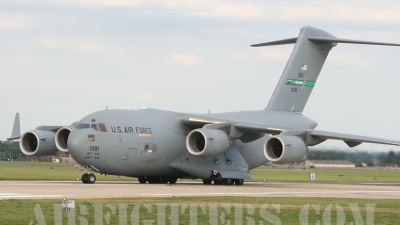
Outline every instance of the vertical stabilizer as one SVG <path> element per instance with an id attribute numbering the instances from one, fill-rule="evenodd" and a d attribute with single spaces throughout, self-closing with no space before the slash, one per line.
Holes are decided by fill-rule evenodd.
<path id="1" fill-rule="evenodd" d="M 286 39 L 278 44 L 285 44 L 296 43 L 292 53 L 267 107 L 267 109 L 276 110 L 295 112 L 301 113 L 304 108 L 316 82 L 319 74 L 331 48 L 335 46 L 337 43 L 327 42 L 313 42 L 309 40 L 309 36 L 318 37 L 335 38 L 334 36 L 322 30 L 310 27 L 303 27 L 300 31 L 300 35 L 296 38 Z M 253 47 L 273 45 L 277 44 L 264 43 L 263 44 L 253 45 Z"/>
<path id="2" fill-rule="evenodd" d="M 11 137 L 7 138 L 7 140 L 12 140 L 19 139 L 21 135 L 20 128 L 20 124 L 19 113 L 16 113 L 14 123 L 12 132 Z"/>
<path id="3" fill-rule="evenodd" d="M 392 43 L 377 42 L 358 40 L 343 39 L 337 38 L 330 34 L 322 30 L 311 27 L 303 27 L 298 37 L 253 45 L 250 46 L 254 47 L 269 46 L 276 45 L 291 44 L 296 43 L 292 53 L 267 107 L 267 109 L 293 112 L 300 113 L 303 111 L 308 99 L 317 80 L 319 74 L 331 48 L 337 45 L 337 43 L 358 44 L 396 46 L 400 46 L 400 44 Z"/>

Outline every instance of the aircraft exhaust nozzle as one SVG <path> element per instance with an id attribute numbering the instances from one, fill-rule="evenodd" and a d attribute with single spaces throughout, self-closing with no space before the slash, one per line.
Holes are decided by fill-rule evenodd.
<path id="1" fill-rule="evenodd" d="M 58 150 L 62 152 L 68 152 L 68 147 L 67 142 L 68 144 L 68 138 L 70 133 L 72 129 L 69 125 L 68 127 L 63 127 L 59 129 L 55 135 L 55 143 Z"/>

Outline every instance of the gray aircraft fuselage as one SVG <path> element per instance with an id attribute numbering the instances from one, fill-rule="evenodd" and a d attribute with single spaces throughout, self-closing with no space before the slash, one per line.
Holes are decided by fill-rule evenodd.
<path id="1" fill-rule="evenodd" d="M 108 110 L 92 113 L 82 119 L 78 124 L 90 124 L 83 129 L 72 129 L 68 141 L 68 149 L 73 158 L 81 165 L 92 165 L 102 173 L 136 177 L 141 176 L 175 176 L 180 177 L 191 176 L 179 170 L 170 167 L 171 163 L 175 161 L 180 155 L 187 154 L 186 137 L 193 128 L 183 123 L 180 118 L 182 113 L 151 109 L 142 109 L 140 110 Z M 201 115 L 207 117 L 226 119 L 238 121 L 242 120 L 261 123 L 283 125 L 292 127 L 313 129 L 318 124 L 304 116 L 288 112 L 280 112 L 265 110 Z M 255 168 L 268 162 L 264 155 L 263 144 L 268 136 L 249 143 L 244 143 L 239 140 L 234 140 L 228 151 L 240 151 L 248 166 L 247 170 Z M 204 160 L 213 165 L 212 169 L 219 169 L 225 161 L 225 153 L 214 157 L 204 157 Z M 106 125 L 107 132 L 97 131 L 91 128 L 91 124 L 103 123 Z M 214 158 L 220 159 L 220 164 L 215 164 Z M 87 139 L 92 134 L 93 139 Z M 195 157 L 188 154 L 187 157 Z"/>

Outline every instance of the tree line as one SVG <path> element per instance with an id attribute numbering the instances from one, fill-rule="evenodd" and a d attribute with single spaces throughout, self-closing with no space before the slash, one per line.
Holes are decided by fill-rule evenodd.
<path id="1" fill-rule="evenodd" d="M 344 150 L 338 149 L 323 149 L 314 147 L 310 149 L 306 159 L 323 160 L 345 160 L 353 162 L 357 166 L 363 166 L 363 164 L 370 167 L 375 166 L 379 166 L 393 164 L 400 166 L 400 152 L 394 152 L 393 150 L 385 151 L 375 151 L 371 150 L 367 151 L 353 150 L 348 149 Z"/>
<path id="2" fill-rule="evenodd" d="M 0 140 L 0 159 L 3 160 L 11 160 L 9 161 L 16 160 L 20 160 L 24 161 L 28 159 L 21 151 L 19 145 L 19 141 L 7 141 L 1 142 Z"/>
<path id="3" fill-rule="evenodd" d="M 0 141 L 0 160 L 5 161 L 30 161 L 30 157 L 23 154 L 21 150 L 20 149 L 20 142 L 18 141 Z M 58 156 L 68 156 L 68 153 L 66 153 L 58 151 L 55 155 Z M 43 161 L 48 161 L 51 159 L 47 159 Z"/>

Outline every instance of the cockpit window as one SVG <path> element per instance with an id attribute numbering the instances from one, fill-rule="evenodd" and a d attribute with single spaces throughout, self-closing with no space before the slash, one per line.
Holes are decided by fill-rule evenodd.
<path id="1" fill-rule="evenodd" d="M 98 125 L 96 123 L 92 123 L 94 124 L 91 124 L 91 128 L 97 131 L 99 130 Z"/>
<path id="2" fill-rule="evenodd" d="M 80 128 L 78 129 L 85 129 L 90 128 L 90 124 L 81 124 Z"/>
<path id="3" fill-rule="evenodd" d="M 102 132 L 107 132 L 107 131 L 106 127 L 104 123 L 100 123 L 98 124 L 99 126 L 99 130 Z"/>
<path id="4" fill-rule="evenodd" d="M 100 124 L 95 123 L 89 124 L 83 124 L 79 123 L 75 125 L 75 129 L 86 129 L 90 128 L 96 130 L 96 131 L 107 132 L 107 131 L 106 127 L 104 123 L 98 123 Z"/>

